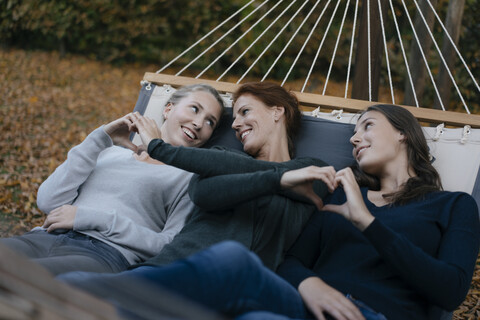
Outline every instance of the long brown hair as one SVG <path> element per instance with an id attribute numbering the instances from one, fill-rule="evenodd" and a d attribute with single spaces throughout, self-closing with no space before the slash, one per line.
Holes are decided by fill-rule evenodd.
<path id="1" fill-rule="evenodd" d="M 287 133 L 289 154 L 293 158 L 295 152 L 294 143 L 294 139 L 300 127 L 301 121 L 301 112 L 300 112 L 298 100 L 294 94 L 288 91 L 279 85 L 269 82 L 253 82 L 249 83 L 246 83 L 239 87 L 233 95 L 233 105 L 239 97 L 246 94 L 250 94 L 261 101 L 268 107 L 280 106 L 285 108 L 285 124 Z"/>
<path id="2" fill-rule="evenodd" d="M 389 194 L 383 195 L 393 204 L 404 204 L 415 199 L 421 199 L 428 193 L 434 191 L 442 190 L 442 186 L 439 174 L 432 165 L 429 158 L 429 149 L 421 127 L 416 118 L 407 110 L 399 106 L 379 104 L 368 107 L 360 116 L 360 119 L 366 112 L 375 111 L 382 113 L 393 127 L 404 135 L 407 148 L 408 163 L 413 169 L 416 175 L 415 177 L 410 177 L 399 191 Z M 368 174 L 364 172 L 356 165 L 353 169 L 359 185 L 366 186 L 370 189 L 379 191 L 380 183 L 377 177 Z"/>

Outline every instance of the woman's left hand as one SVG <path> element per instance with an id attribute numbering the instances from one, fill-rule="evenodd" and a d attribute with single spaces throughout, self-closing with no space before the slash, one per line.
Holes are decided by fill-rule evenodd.
<path id="1" fill-rule="evenodd" d="M 77 207 L 72 205 L 63 205 L 55 209 L 50 212 L 46 218 L 44 223 L 42 227 L 47 228 L 47 232 L 52 232 L 58 229 L 69 229 L 67 230 L 73 229 L 74 220 L 76 215 Z"/>
<path id="2" fill-rule="evenodd" d="M 340 214 L 353 223 L 356 227 L 362 231 L 366 229 L 373 221 L 374 217 L 367 208 L 363 199 L 359 186 L 351 169 L 352 168 L 346 168 L 337 172 L 335 180 L 338 184 L 342 185 L 346 195 L 346 202 L 341 205 L 337 205 L 329 204 L 324 206 L 323 210 L 334 212 Z"/>
<path id="3" fill-rule="evenodd" d="M 133 114 L 134 122 L 133 127 L 138 133 L 140 137 L 145 148 L 148 148 L 149 143 L 154 139 L 161 139 L 161 132 L 156 123 L 153 119 L 140 115 L 137 111 Z"/>
<path id="4" fill-rule="evenodd" d="M 282 175 L 280 183 L 282 188 L 286 189 L 290 189 L 295 192 L 310 199 L 320 211 L 323 207 L 323 200 L 317 195 L 313 189 L 313 182 L 317 180 L 323 181 L 326 185 L 330 192 L 333 192 L 337 185 L 335 181 L 335 169 L 331 166 L 320 167 L 314 166 L 310 166 L 299 169 L 287 171 Z"/>

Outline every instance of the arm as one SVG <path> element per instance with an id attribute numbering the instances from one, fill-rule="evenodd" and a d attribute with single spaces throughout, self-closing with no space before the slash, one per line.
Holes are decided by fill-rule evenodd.
<path id="1" fill-rule="evenodd" d="M 285 165 L 271 163 L 278 168 L 263 171 L 259 171 L 251 173 L 229 174 L 203 178 L 205 177 L 196 176 L 191 180 L 189 188 L 189 193 L 192 200 L 195 204 L 203 209 L 210 211 L 221 211 L 228 208 L 232 208 L 246 201 L 252 200 L 261 196 L 279 194 L 292 200 L 315 204 L 320 207 L 323 206 L 321 198 L 325 197 L 328 192 L 326 185 L 323 181 L 333 180 L 334 175 L 334 171 L 333 167 L 310 167 L 304 168 L 308 176 L 307 186 L 298 190 L 290 191 L 289 189 L 299 185 L 285 185 L 281 183 L 286 175 L 298 170 L 287 171 Z M 319 160 L 313 159 L 292 160 L 288 165 L 290 168 L 294 168 L 306 166 L 312 163 L 323 165 L 324 163 Z M 327 172 L 330 178 L 320 175 L 315 175 L 312 171 L 316 171 Z"/>
<path id="2" fill-rule="evenodd" d="M 153 139 L 148 146 L 148 152 L 150 156 L 166 164 L 171 165 L 184 170 L 198 174 L 203 177 L 207 177 L 227 174 L 244 173 L 271 169 L 279 164 L 272 162 L 257 160 L 245 154 L 239 152 L 216 148 L 209 149 L 182 147 L 183 146 L 176 147 L 169 144 L 160 139 Z"/>
<path id="3" fill-rule="evenodd" d="M 100 232 L 112 242 L 125 248 L 135 252 L 143 259 L 147 259 L 159 253 L 164 245 L 168 244 L 183 227 L 186 217 L 193 209 L 193 204 L 186 195 L 180 200 L 169 214 L 165 224 L 161 231 L 156 231 L 148 226 L 142 226 L 129 218 L 123 215 L 116 214 L 115 210 L 105 211 L 99 211 L 98 209 L 87 207 L 78 207 L 77 214 L 74 222 L 73 229 L 77 231 L 88 230 L 96 230 Z"/>
<path id="4" fill-rule="evenodd" d="M 130 113 L 103 126 L 91 132 L 81 144 L 71 149 L 68 154 L 67 160 L 56 169 L 39 188 L 37 196 L 37 204 L 39 208 L 47 214 L 63 205 L 68 205 L 72 204 L 78 194 L 78 189 L 86 180 L 96 166 L 98 155 L 105 149 L 115 144 L 124 146 L 134 151 L 138 149 L 129 139 L 130 129 L 133 124 L 132 114 Z"/>
<path id="5" fill-rule="evenodd" d="M 433 257 L 407 239 L 376 220 L 364 231 L 364 235 L 368 238 L 386 262 L 400 274 L 403 279 L 419 293 L 432 303 L 447 310 L 453 310 L 462 303 L 469 289 L 478 252 L 479 244 L 479 234 L 480 230 L 478 216 L 478 210 L 474 199 L 465 194 L 457 200 L 447 229 L 442 237 L 437 256 Z"/>
<path id="6" fill-rule="evenodd" d="M 280 189 L 280 177 L 286 169 L 277 168 L 273 169 L 251 173 L 222 175 L 205 178 L 200 178 L 197 174 L 190 180 L 189 193 L 190 197 L 195 204 L 201 208 L 208 211 L 222 211 L 226 209 L 233 208 L 241 204 L 259 197 L 269 195 L 276 194 Z"/>
<path id="7" fill-rule="evenodd" d="M 40 210 L 48 214 L 53 210 L 65 204 L 72 204 L 78 194 L 78 189 L 85 181 L 96 166 L 97 159 L 100 152 L 113 145 L 111 138 L 105 132 L 102 126 L 90 133 L 84 141 L 80 145 L 76 146 L 69 151 L 66 161 L 59 166 L 41 185 L 38 191 L 37 198 L 37 204 Z"/>

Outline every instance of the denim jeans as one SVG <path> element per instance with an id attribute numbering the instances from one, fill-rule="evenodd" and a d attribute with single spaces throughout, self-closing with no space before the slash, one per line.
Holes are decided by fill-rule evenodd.
<path id="1" fill-rule="evenodd" d="M 298 291 L 286 281 L 264 266 L 258 257 L 240 244 L 232 241 L 226 241 L 213 246 L 187 258 L 162 267 L 144 266 L 117 274 L 105 275 L 80 272 L 66 274 L 61 276 L 60 280 L 92 292 L 99 282 L 115 284 L 127 279 L 132 283 L 138 283 L 139 288 L 146 279 L 150 283 L 167 289 L 216 311 L 232 316 L 239 316 L 239 319 L 265 319 L 265 315 L 270 315 L 274 319 L 307 319 L 312 317 L 306 308 Z M 122 297 L 118 296 L 118 291 L 109 296 L 108 292 L 104 294 L 103 298 L 116 300 L 117 305 L 122 305 L 122 301 L 128 301 L 128 292 Z M 141 293 L 142 289 L 129 287 L 133 291 Z"/>
<path id="2" fill-rule="evenodd" d="M 118 250 L 107 244 L 96 239 L 72 230 L 62 234 L 49 233 L 44 230 L 34 230 L 23 235 L 9 238 L 0 239 L 0 242 L 13 250 L 26 256 L 41 265 L 55 275 L 76 270 L 95 272 L 118 272 L 128 269 L 129 263 L 125 258 Z"/>

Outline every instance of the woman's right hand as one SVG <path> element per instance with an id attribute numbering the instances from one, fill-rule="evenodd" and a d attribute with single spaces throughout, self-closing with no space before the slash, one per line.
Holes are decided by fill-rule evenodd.
<path id="1" fill-rule="evenodd" d="M 320 167 L 314 166 L 310 166 L 299 169 L 287 171 L 282 176 L 280 182 L 282 189 L 290 189 L 298 194 L 306 197 L 314 203 L 319 210 L 321 210 L 323 206 L 323 200 L 314 192 L 313 185 L 313 181 L 320 180 L 324 182 L 331 193 L 337 188 L 337 183 L 335 179 L 336 171 L 332 166 Z"/>
<path id="2" fill-rule="evenodd" d="M 339 291 L 330 286 L 318 277 L 309 277 L 301 282 L 298 288 L 298 290 L 303 300 L 307 307 L 312 313 L 316 319 L 323 320 L 325 319 L 324 312 L 328 313 L 329 315 L 338 320 L 365 320 L 365 319 L 359 309 Z"/>
<path id="3" fill-rule="evenodd" d="M 132 130 L 135 130 L 133 124 L 135 120 L 131 112 L 123 117 L 115 120 L 105 125 L 104 128 L 105 132 L 110 136 L 112 140 L 114 145 L 122 146 L 132 150 L 132 151 L 136 152 L 138 151 L 138 147 L 130 141 L 129 137 Z"/>

